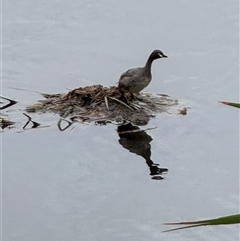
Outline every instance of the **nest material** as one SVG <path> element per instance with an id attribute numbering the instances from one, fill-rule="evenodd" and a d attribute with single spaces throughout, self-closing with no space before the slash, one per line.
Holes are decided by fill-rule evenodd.
<path id="1" fill-rule="evenodd" d="M 132 100 L 130 95 L 126 94 L 126 98 L 128 99 L 128 103 L 123 102 L 120 97 L 122 97 L 116 86 L 104 87 L 101 85 L 92 85 L 94 86 L 81 87 L 70 91 L 66 94 L 42 94 L 47 100 L 42 100 L 35 104 L 27 107 L 26 112 L 50 112 L 58 114 L 64 118 L 68 117 L 75 118 L 85 121 L 115 121 L 117 122 L 130 121 L 135 124 L 139 125 L 148 123 L 149 119 L 159 112 L 166 112 L 169 107 L 177 105 L 177 101 L 166 95 L 155 95 L 147 93 L 143 93 L 139 95 L 137 100 Z"/>

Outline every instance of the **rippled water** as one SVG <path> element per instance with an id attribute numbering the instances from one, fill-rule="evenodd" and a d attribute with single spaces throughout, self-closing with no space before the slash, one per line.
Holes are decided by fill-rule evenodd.
<path id="1" fill-rule="evenodd" d="M 238 1 L 187 1 L 101 1 L 73 1 L 43 0 L 39 2 L 9 0 L 3 2 L 3 61 L 2 94 L 19 102 L 2 113 L 17 123 L 13 129 L 6 129 L 1 133 L 2 191 L 2 240 L 48 240 L 199 240 L 237 240 L 239 226 L 204 227 L 168 233 L 161 233 L 165 228 L 163 222 L 201 219 L 239 213 L 239 113 L 237 109 L 221 105 L 218 100 L 239 101 L 239 22 Z M 153 80 L 147 90 L 151 92 L 168 94 L 180 100 L 183 105 L 189 107 L 187 116 L 163 113 L 141 129 L 148 131 L 128 134 L 121 134 L 116 131 L 126 131 L 115 125 L 74 124 L 63 133 L 57 129 L 58 116 L 50 114 L 32 114 L 33 120 L 40 123 L 42 128 L 22 130 L 28 118 L 22 114 L 25 107 L 42 98 L 37 92 L 50 93 L 67 92 L 66 88 L 72 88 L 100 83 L 107 86 L 116 84 L 121 73 L 129 68 L 143 65 L 150 52 L 156 48 L 162 49 L 170 58 L 155 61 L 153 65 Z"/>

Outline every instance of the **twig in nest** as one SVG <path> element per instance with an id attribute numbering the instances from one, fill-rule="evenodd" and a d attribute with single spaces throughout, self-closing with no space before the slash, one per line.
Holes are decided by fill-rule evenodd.
<path id="1" fill-rule="evenodd" d="M 106 96 L 104 97 L 106 108 L 109 112 L 109 109 L 108 100 Z"/>
<path id="2" fill-rule="evenodd" d="M 114 100 L 128 108 L 133 111 L 134 111 L 131 107 L 118 99 L 117 99 L 113 97 L 108 97 L 113 100 Z"/>

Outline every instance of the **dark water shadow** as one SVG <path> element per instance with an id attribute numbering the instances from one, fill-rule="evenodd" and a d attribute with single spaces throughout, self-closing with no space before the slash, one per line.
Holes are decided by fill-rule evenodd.
<path id="1" fill-rule="evenodd" d="M 137 126 L 135 126 L 130 123 L 129 123 L 125 125 L 118 126 L 117 130 L 119 137 L 120 137 L 119 142 L 124 148 L 129 150 L 131 152 L 143 157 L 146 161 L 146 163 L 149 168 L 152 179 L 159 180 L 163 179 L 162 174 L 168 172 L 168 168 L 160 168 L 159 164 L 155 163 L 151 160 L 151 146 L 150 142 L 153 140 L 151 136 L 146 133 L 147 132 L 142 130 Z"/>
<path id="2" fill-rule="evenodd" d="M 2 110 L 10 107 L 16 104 L 18 102 L 14 100 L 12 100 L 12 99 L 1 96 L 0 97 L 1 99 L 0 103 L 1 107 L 0 105 L 0 110 Z M 9 103 L 4 103 L 4 101 L 6 101 Z"/>

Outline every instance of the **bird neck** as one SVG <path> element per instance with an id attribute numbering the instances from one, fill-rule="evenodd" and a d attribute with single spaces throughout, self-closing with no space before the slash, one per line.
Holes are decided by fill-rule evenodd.
<path id="1" fill-rule="evenodd" d="M 150 56 L 147 61 L 145 65 L 145 73 L 150 76 L 151 74 L 151 68 L 153 60 L 151 57 L 152 56 Z"/>

